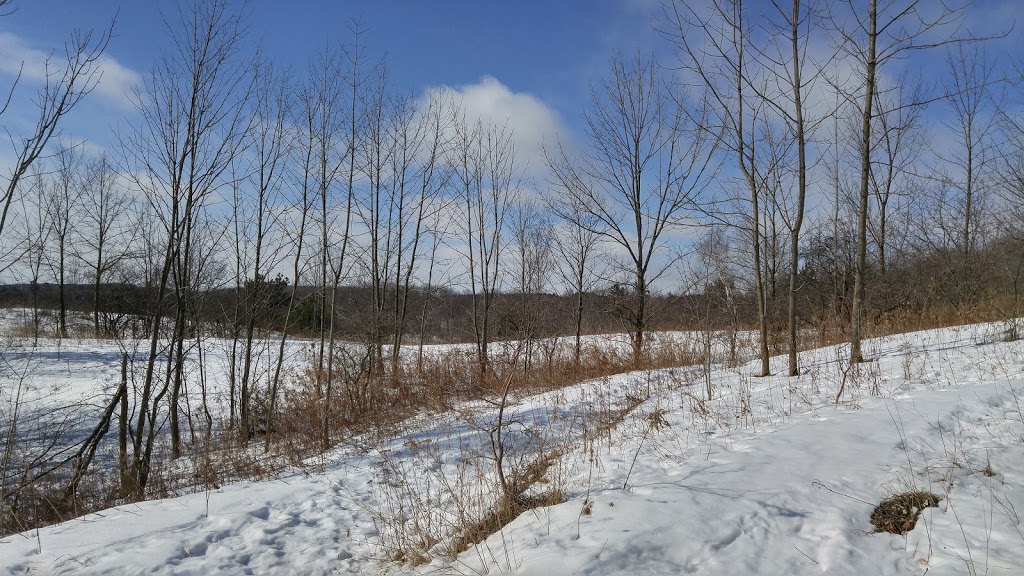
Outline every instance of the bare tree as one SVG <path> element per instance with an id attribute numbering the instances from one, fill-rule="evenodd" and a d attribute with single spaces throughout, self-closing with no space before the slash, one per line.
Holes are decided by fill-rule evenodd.
<path id="1" fill-rule="evenodd" d="M 552 222 L 544 216 L 536 203 L 528 199 L 519 202 L 512 211 L 511 230 L 515 253 L 515 289 L 522 300 L 511 314 L 518 339 L 522 341 L 524 372 L 531 367 L 537 340 L 545 335 L 543 329 L 551 312 L 544 309 L 540 299 L 549 285 L 552 266 L 554 237 L 551 231 Z"/>
<path id="2" fill-rule="evenodd" d="M 893 203 L 913 192 L 914 163 L 918 160 L 923 146 L 923 137 L 920 124 L 922 107 L 916 104 L 924 100 L 922 85 L 905 75 L 887 89 L 880 89 L 874 99 L 878 124 L 877 137 L 872 146 L 873 165 L 878 167 L 870 171 L 870 191 L 875 203 L 875 218 L 869 217 L 869 233 L 874 239 L 877 249 L 880 274 L 884 276 L 889 267 L 890 230 L 894 207 Z"/>
<path id="3" fill-rule="evenodd" d="M 410 97 L 392 97 L 381 85 L 370 99 L 368 126 L 360 163 L 368 184 L 356 203 L 362 225 L 367 231 L 366 251 L 362 259 L 371 287 L 369 341 L 371 349 L 371 371 L 379 374 L 384 368 L 383 344 L 391 344 L 390 365 L 393 375 L 397 370 L 408 317 L 410 291 L 423 254 L 423 240 L 426 230 L 444 204 L 441 194 L 449 183 L 450 171 L 444 162 L 453 115 L 450 107 L 443 97 L 432 97 L 423 101 Z"/>
<path id="4" fill-rule="evenodd" d="M 788 127 L 771 122 L 764 130 L 760 147 L 765 160 L 763 177 L 759 182 L 762 212 L 761 217 L 761 235 L 764 252 L 764 269 L 763 274 L 766 286 L 766 306 L 769 317 L 773 319 L 779 314 L 779 302 L 784 278 L 789 244 L 784 234 L 791 220 L 788 209 L 791 198 L 790 194 L 791 188 L 795 188 L 792 180 L 796 171 L 792 166 L 795 140 L 788 136 Z"/>
<path id="5" fill-rule="evenodd" d="M 774 9 L 766 19 L 771 33 L 786 40 L 757 52 L 764 66 L 776 80 L 767 82 L 776 88 L 771 92 L 761 92 L 760 96 L 772 106 L 785 123 L 788 135 L 796 147 L 796 193 L 795 206 L 787 206 L 790 247 L 789 285 L 787 290 L 788 310 L 788 372 L 791 377 L 799 374 L 798 355 L 796 301 L 800 260 L 800 234 L 803 226 L 809 178 L 808 143 L 817 122 L 807 117 L 807 94 L 818 76 L 817 72 L 828 65 L 828 57 L 818 62 L 809 56 L 812 34 L 820 20 L 814 1 L 793 0 L 788 6 L 773 2 Z"/>
<path id="6" fill-rule="evenodd" d="M 968 258 L 976 248 L 977 240 L 976 226 L 980 219 L 978 212 L 988 183 L 988 171 L 994 155 L 993 151 L 997 101 L 993 96 L 993 86 L 997 81 L 994 63 L 979 44 L 956 44 L 947 49 L 946 62 L 950 72 L 946 89 L 946 102 L 953 116 L 946 125 L 955 133 L 956 147 L 947 152 L 939 151 L 938 155 L 946 169 L 945 184 L 958 192 L 962 199 L 962 215 L 959 248 Z"/>
<path id="7" fill-rule="evenodd" d="M 33 347 L 38 345 L 41 323 L 40 312 L 39 291 L 43 265 L 46 260 L 46 250 L 51 232 L 50 221 L 46 215 L 44 199 L 47 184 L 41 163 L 34 165 L 26 180 L 30 186 L 29 193 L 20 198 L 20 214 L 22 219 L 20 231 L 24 238 L 18 238 L 23 247 L 20 269 L 24 269 L 29 285 L 32 314 Z"/>
<path id="8" fill-rule="evenodd" d="M 844 145 L 844 127 L 852 125 L 847 120 L 853 107 L 846 103 L 840 90 L 833 90 L 834 103 L 831 121 L 831 144 L 826 165 L 832 194 L 830 199 L 832 204 L 831 220 L 828 224 L 829 233 L 819 232 L 817 260 L 823 264 L 830 273 L 831 289 L 827 297 L 831 309 L 836 320 L 849 315 L 849 311 L 843 309 L 847 300 L 849 271 L 852 267 L 852 259 L 848 266 L 844 248 L 847 244 L 843 207 L 847 173 L 845 163 L 850 148 Z M 838 61 L 834 61 L 832 75 L 837 77 Z M 853 131 L 858 127 L 852 126 Z"/>
<path id="9" fill-rule="evenodd" d="M 749 235 L 759 333 L 760 376 L 770 375 L 767 298 L 761 213 L 765 203 L 762 199 L 765 179 L 774 171 L 761 146 L 768 129 L 766 103 L 759 95 L 767 90 L 751 90 L 751 83 L 759 80 L 748 52 L 752 26 L 742 0 L 716 0 L 707 14 L 702 14 L 689 3 L 677 2 L 666 4 L 662 34 L 669 38 L 679 50 L 679 65 L 698 78 L 713 104 L 705 128 L 709 136 L 717 138 L 722 149 L 735 158 L 742 178 L 742 187 L 746 189 L 746 200 L 736 199 L 740 203 L 750 204 L 729 215 L 729 198 L 711 205 L 708 214 L 714 219 L 729 220 Z"/>
<path id="10" fill-rule="evenodd" d="M 279 228 L 278 215 L 285 165 L 291 144 L 288 126 L 291 102 L 288 86 L 290 79 L 287 75 L 277 72 L 269 61 L 262 61 L 254 67 L 252 124 L 247 148 L 251 159 L 241 183 L 245 190 L 235 187 L 235 205 L 247 205 L 248 209 L 242 225 L 244 237 L 237 238 L 239 244 L 245 244 L 252 256 L 244 261 L 244 291 L 245 325 L 241 355 L 242 366 L 239 403 L 239 421 L 243 440 L 247 441 L 254 430 L 252 399 L 254 365 L 254 341 L 257 325 L 265 322 L 281 296 L 275 289 L 278 284 L 271 280 L 271 275 L 283 257 L 284 245 L 271 243 Z M 262 427 L 266 426 L 267 413 L 264 406 Z M 236 207 L 236 222 L 241 211 Z"/>
<path id="11" fill-rule="evenodd" d="M 812 58 L 810 48 L 821 17 L 814 1 L 773 2 L 759 17 L 760 27 L 751 26 L 745 19 L 743 3 L 738 0 L 714 2 L 709 17 L 690 7 L 685 14 L 676 7 L 672 14 L 678 31 L 674 37 L 686 55 L 681 64 L 699 75 L 721 110 L 717 112 L 724 136 L 730 140 L 728 147 L 737 152 L 750 189 L 752 202 L 756 204 L 757 173 L 767 191 L 780 191 L 762 205 L 768 216 L 780 216 L 788 232 L 789 281 L 787 290 L 788 318 L 788 370 L 790 375 L 798 375 L 796 302 L 800 256 L 800 234 L 803 227 L 810 169 L 808 158 L 813 132 L 822 119 L 809 118 L 807 98 L 831 56 Z M 756 162 L 758 106 L 772 113 L 763 115 L 762 141 L 773 146 L 760 167 Z M 770 250 L 777 247 L 776 221 L 770 219 L 764 226 L 770 228 L 768 256 L 780 255 L 781 250 Z M 785 136 L 769 140 L 771 126 L 777 119 L 785 129 Z M 793 199 L 781 192 L 790 186 L 781 186 L 783 176 L 795 178 Z M 704 32 L 700 43 L 686 38 L 687 27 Z M 750 105 L 750 127 L 743 126 L 742 119 Z M 766 258 L 766 269 L 774 273 L 774 261 Z M 762 346 L 762 369 L 766 371 L 766 352 Z M 771 272 L 768 279 L 774 296 L 774 276 Z"/>
<path id="12" fill-rule="evenodd" d="M 384 373 L 383 346 L 390 332 L 394 330 L 391 302 L 396 289 L 394 268 L 401 269 L 403 263 L 399 260 L 401 240 L 404 223 L 402 219 L 406 204 L 405 183 L 408 163 L 412 160 L 405 154 L 409 147 L 410 130 L 411 120 L 404 103 L 392 101 L 388 92 L 386 69 L 381 68 L 376 76 L 377 83 L 368 90 L 365 112 L 366 131 L 362 146 L 357 150 L 362 173 L 369 185 L 355 199 L 355 208 L 368 237 L 363 265 L 367 272 L 371 290 L 367 335 L 371 375 L 378 378 Z"/>
<path id="13" fill-rule="evenodd" d="M 54 155 L 55 166 L 49 176 L 44 200 L 46 217 L 49 222 L 50 238 L 54 245 L 52 254 L 48 249 L 48 265 L 56 281 L 58 290 L 58 312 L 57 335 L 61 338 L 67 337 L 67 309 L 66 286 L 72 252 L 73 218 L 78 210 L 82 194 L 82 154 L 77 144 L 62 141 Z"/>
<path id="14" fill-rule="evenodd" d="M 401 144 L 394 171 L 405 173 L 400 188 L 404 206 L 399 221 L 404 223 L 399 231 L 397 244 L 399 251 L 396 257 L 395 279 L 396 291 L 394 305 L 395 324 L 392 348 L 392 370 L 396 371 L 408 319 L 411 288 L 425 251 L 426 236 L 431 233 L 437 234 L 438 227 L 437 221 L 452 202 L 444 194 L 452 178 L 451 167 L 445 163 L 445 155 L 450 145 L 450 132 L 454 117 L 450 101 L 440 97 L 434 97 L 415 108 L 406 108 L 406 114 L 399 116 L 403 121 L 398 124 Z M 428 262 L 433 266 L 434 258 L 432 253 Z M 413 104 L 413 100 L 406 100 L 407 107 Z M 407 122 L 412 122 L 410 134 Z"/>
<path id="15" fill-rule="evenodd" d="M 739 327 L 739 313 L 735 290 L 735 276 L 733 272 L 730 251 L 730 242 L 725 226 L 711 226 L 695 247 L 695 258 L 690 267 L 691 284 L 695 297 L 691 299 L 693 312 L 697 320 L 697 334 L 701 341 L 704 369 L 705 399 L 710 400 L 714 397 L 713 374 L 712 366 L 715 361 L 714 343 L 716 334 L 724 331 L 729 347 L 729 360 L 734 363 L 737 358 L 737 334 Z"/>
<path id="16" fill-rule="evenodd" d="M 509 212 L 520 194 L 521 175 L 511 131 L 507 128 L 468 119 L 464 115 L 455 123 L 455 135 L 449 161 L 454 167 L 454 183 L 465 211 L 462 221 L 461 241 L 472 298 L 472 319 L 481 383 L 487 379 L 490 358 L 489 345 L 493 337 L 492 310 L 500 287 L 502 263 L 509 243 L 507 229 Z"/>
<path id="17" fill-rule="evenodd" d="M 351 137 L 356 131 L 354 125 L 346 128 L 345 119 L 354 117 L 357 104 L 354 97 L 347 116 L 343 107 L 346 91 L 343 85 L 346 78 L 341 48 L 327 47 L 310 62 L 307 72 L 306 120 L 309 127 L 308 152 L 304 167 L 307 175 L 303 182 L 304 187 L 311 189 L 319 211 L 317 225 L 318 233 L 318 292 L 316 305 L 318 333 L 315 375 L 317 394 L 322 394 L 327 361 L 327 341 L 332 312 L 329 275 L 331 268 L 333 245 L 343 243 L 335 238 L 337 214 L 346 222 L 350 212 L 344 208 L 335 209 L 334 189 L 340 176 L 342 164 L 353 151 L 354 142 Z M 354 95 L 357 87 L 350 92 Z"/>
<path id="18" fill-rule="evenodd" d="M 562 192 L 570 196 L 594 224 L 591 230 L 619 252 L 620 271 L 630 278 L 630 303 L 624 310 L 629 329 L 634 362 L 640 364 L 643 355 L 645 334 L 650 318 L 649 304 L 652 283 L 664 275 L 679 256 L 672 251 L 670 232 L 683 221 L 697 196 L 709 184 L 713 171 L 711 163 L 714 140 L 702 129 L 704 108 L 686 109 L 687 101 L 662 77 L 660 68 L 652 58 L 639 54 L 628 60 L 616 55 L 611 62 L 610 76 L 592 90 L 591 107 L 586 113 L 586 152 L 572 159 L 563 147 L 549 157 L 549 167 Z M 573 223 L 582 226 L 590 224 L 582 218 Z"/>
<path id="19" fill-rule="evenodd" d="M 94 333 L 98 338 L 103 332 L 100 319 L 102 304 L 104 279 L 127 259 L 131 256 L 131 242 L 128 218 L 130 214 L 132 198 L 123 187 L 118 172 L 105 153 L 87 166 L 85 187 L 82 203 L 82 222 L 78 236 L 81 246 L 76 255 L 88 266 L 93 282 L 93 313 Z"/>
<path id="20" fill-rule="evenodd" d="M 327 304 L 329 312 L 326 330 L 328 355 L 325 368 L 321 352 L 320 362 L 326 373 L 321 429 L 322 448 L 327 449 L 331 442 L 331 420 L 336 360 L 336 326 L 338 319 L 338 289 L 343 275 L 349 273 L 351 255 L 352 225 L 358 169 L 357 153 L 365 136 L 364 112 L 367 104 L 367 81 L 380 71 L 380 63 L 367 67 L 362 27 L 357 21 L 349 25 L 354 40 L 343 52 L 344 62 L 340 78 L 346 93 L 337 93 L 335 87 L 329 87 L 326 92 L 331 97 L 325 101 L 331 105 L 322 118 L 324 128 L 319 137 L 321 152 L 318 158 L 323 216 L 323 263 L 330 271 L 330 298 Z M 339 214 L 340 230 L 329 230 L 327 209 L 331 183 L 338 178 L 342 180 L 343 194 L 341 207 L 334 211 Z M 333 110 L 340 102 L 337 98 L 347 96 L 346 109 Z M 340 140 L 343 152 L 340 156 L 331 151 L 339 144 L 334 140 Z M 339 235 L 340 239 L 332 246 L 331 238 Z M 321 350 L 323 350 L 323 331 L 321 331 Z M 322 273 L 327 278 L 326 268 Z"/>
<path id="21" fill-rule="evenodd" d="M 288 236 L 288 244 L 293 247 L 291 285 L 285 317 L 282 327 L 269 393 L 267 417 L 267 432 L 264 450 L 269 451 L 274 428 L 273 420 L 276 416 L 277 399 L 287 343 L 292 327 L 293 315 L 299 302 L 298 287 L 307 265 L 305 252 L 307 231 L 310 226 L 315 193 L 313 169 L 317 150 L 317 122 L 324 94 L 308 82 L 301 89 L 293 108 L 296 129 L 292 149 L 297 167 L 296 174 L 291 174 L 296 196 L 284 211 L 283 233 Z"/>
<path id="22" fill-rule="evenodd" d="M 65 45 L 63 58 L 57 61 L 51 56 L 44 63 L 44 84 L 29 101 L 37 114 L 35 124 L 26 133 L 17 133 L 5 128 L 14 158 L 9 171 L 0 176 L 0 238 L 3 238 L 11 206 L 16 196 L 20 181 L 28 173 L 29 169 L 43 154 L 52 138 L 60 133 L 61 122 L 99 83 L 102 73 L 99 61 L 108 44 L 113 33 L 116 18 L 106 29 L 97 33 L 93 31 L 75 31 Z M 9 88 L 0 108 L 0 116 L 6 112 L 14 97 L 21 73 Z"/>
<path id="23" fill-rule="evenodd" d="M 593 290 L 598 274 L 596 267 L 597 250 L 600 238 L 595 231 L 597 223 L 592 215 L 588 216 L 579 206 L 572 204 L 580 200 L 570 195 L 554 195 L 546 198 L 546 204 L 561 221 L 563 225 L 558 227 L 552 242 L 559 264 L 557 270 L 567 293 L 573 296 L 574 362 L 578 365 L 581 359 L 583 326 L 586 294 Z"/>
<path id="24" fill-rule="evenodd" d="M 851 363 L 858 363 L 864 360 L 861 348 L 867 249 L 867 229 L 872 163 L 871 150 L 876 119 L 874 102 L 880 70 L 887 70 L 893 63 L 909 53 L 966 41 L 958 36 L 958 29 L 969 2 L 953 6 L 944 3 L 938 10 L 927 10 L 921 0 L 867 0 L 866 4 L 856 0 L 842 0 L 836 3 L 830 18 L 840 46 L 862 71 L 863 84 L 859 101 L 854 94 L 847 94 L 847 99 L 857 102 L 860 109 L 860 180 L 857 217 L 857 242 L 853 297 L 851 312 Z"/>
<path id="25" fill-rule="evenodd" d="M 145 94 L 140 89 L 135 98 L 141 120 L 123 139 L 130 174 L 134 175 L 136 185 L 145 192 L 161 223 L 166 243 L 160 255 L 159 276 L 156 280 L 145 373 L 136 409 L 137 419 L 133 436 L 132 493 L 143 495 L 148 481 L 156 433 L 160 426 L 160 403 L 170 391 L 170 412 L 173 452 L 180 453 L 176 398 L 183 380 L 182 368 L 189 298 L 193 297 L 190 281 L 194 272 L 193 246 L 203 206 L 222 184 L 231 160 L 236 157 L 249 125 L 248 101 L 251 90 L 250 62 L 239 54 L 245 26 L 245 14 L 233 11 L 226 0 L 179 5 L 176 17 L 168 23 L 171 50 L 160 57 L 145 81 Z M 164 316 L 173 313 L 172 336 L 167 357 L 168 371 L 161 386 L 157 387 L 157 370 Z"/>
<path id="26" fill-rule="evenodd" d="M 450 268 L 444 266 L 445 262 L 439 259 L 439 252 L 451 237 L 451 231 L 458 224 L 446 216 L 459 199 L 453 195 L 443 195 L 438 204 L 438 209 L 424 231 L 424 242 L 429 241 L 429 253 L 427 260 L 426 281 L 422 287 L 423 295 L 420 309 L 419 326 L 419 336 L 417 348 L 417 370 L 422 374 L 424 366 L 425 348 L 428 337 L 428 321 L 431 304 L 437 300 L 439 295 L 445 290 L 452 273 Z"/>

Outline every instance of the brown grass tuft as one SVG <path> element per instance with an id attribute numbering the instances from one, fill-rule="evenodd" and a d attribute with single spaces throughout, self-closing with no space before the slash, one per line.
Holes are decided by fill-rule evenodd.
<path id="1" fill-rule="evenodd" d="M 871 515 L 871 520 L 876 532 L 887 532 L 895 534 L 904 534 L 915 527 L 919 515 L 926 507 L 937 507 L 941 497 L 935 494 L 925 491 L 912 491 L 896 495 L 881 502 L 874 510 Z"/>

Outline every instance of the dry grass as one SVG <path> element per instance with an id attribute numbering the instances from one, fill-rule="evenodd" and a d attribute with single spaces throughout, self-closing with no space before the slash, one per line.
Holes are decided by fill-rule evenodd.
<path id="1" fill-rule="evenodd" d="M 1020 306 L 1005 297 L 994 297 L 990 299 L 984 299 L 976 303 L 957 307 L 937 302 L 923 311 L 914 310 L 909 308 L 896 310 L 885 314 L 868 311 L 865 314 L 862 337 L 866 339 L 975 323 L 1006 321 Z M 800 337 L 800 347 L 804 350 L 841 344 L 849 342 L 849 320 L 846 316 L 839 318 L 828 318 L 806 326 Z M 784 349 L 780 346 L 773 346 L 773 354 L 782 353 Z"/>
<path id="2" fill-rule="evenodd" d="M 928 507 L 937 507 L 942 497 L 927 491 L 911 491 L 895 495 L 885 500 L 876 506 L 870 517 L 876 532 L 885 532 L 902 535 L 914 528 L 921 512 Z"/>
<path id="3" fill-rule="evenodd" d="M 569 425 L 578 435 L 562 430 L 553 435 L 551 430 L 533 429 L 526 434 L 540 441 L 540 445 L 522 445 L 514 441 L 506 444 L 503 459 L 480 447 L 466 450 L 462 465 L 446 470 L 436 442 L 407 442 L 404 446 L 410 453 L 397 459 L 387 455 L 382 465 L 381 500 L 385 506 L 371 511 L 381 534 L 381 551 L 391 560 L 414 565 L 429 562 L 433 553 L 453 557 L 469 549 L 500 564 L 508 559 L 493 557 L 496 552 L 480 544 L 525 512 L 563 502 L 565 491 L 561 457 L 581 441 L 592 441 L 605 435 L 646 400 L 652 387 L 650 383 L 623 399 L 622 405 L 604 405 L 595 412 L 580 416 L 581 420 Z M 545 382 L 549 384 L 558 367 L 565 368 L 566 385 L 578 383 L 578 376 L 572 378 L 574 363 L 570 359 L 564 363 L 536 363 L 529 370 L 520 367 L 509 373 L 512 389 L 536 392 L 548 385 L 537 381 L 538 372 L 548 372 Z M 498 386 L 496 378 L 484 386 L 458 381 L 451 385 L 467 384 L 463 393 L 494 408 L 495 397 L 487 398 Z M 603 351 L 601 364 L 612 371 L 631 370 L 632 360 Z M 486 436 L 493 424 L 476 420 L 476 414 L 464 411 L 477 409 L 463 407 L 459 413 L 471 428 Z M 456 359 L 447 356 L 442 359 L 446 373 L 455 374 Z M 505 468 L 507 480 L 503 485 L 494 478 L 496 465 Z M 660 412 L 647 420 L 654 426 L 662 424 Z M 661 359 L 683 357 L 664 354 Z M 525 424 L 512 415 L 518 427 Z M 440 511 L 437 507 L 440 501 L 446 502 Z M 474 369 L 476 365 L 470 364 L 462 367 Z M 597 386 L 594 392 L 599 395 L 601 387 Z M 440 444 L 451 443 L 451 437 Z"/>
<path id="4" fill-rule="evenodd" d="M 5 494 L 6 498 L 0 505 L 0 536 L 7 535 L 62 522 L 121 503 L 118 483 L 115 473 L 92 473 L 81 483 L 77 492 L 69 497 L 65 490 L 67 481 L 66 470 L 62 469 Z"/>
<path id="5" fill-rule="evenodd" d="M 454 557 L 461 553 L 482 542 L 491 535 L 496 533 L 524 513 L 537 508 L 559 504 L 565 501 L 564 495 L 559 489 L 534 496 L 520 496 L 513 498 L 502 498 L 485 517 L 465 527 L 462 531 L 450 544 L 449 554 Z"/>

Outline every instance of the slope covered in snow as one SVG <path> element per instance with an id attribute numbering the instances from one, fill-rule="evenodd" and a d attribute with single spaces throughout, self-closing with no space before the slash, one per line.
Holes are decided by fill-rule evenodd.
<path id="1" fill-rule="evenodd" d="M 872 362 L 850 368 L 842 346 L 804 352 L 802 377 L 752 378 L 753 365 L 717 368 L 708 377 L 697 368 L 626 374 L 536 396 L 517 398 L 504 417 L 510 468 L 539 454 L 559 454 L 532 491 L 562 494 L 564 502 L 528 511 L 498 532 L 452 557 L 450 539 L 497 501 L 490 438 L 497 415 L 488 403 L 468 404 L 451 413 L 410 422 L 399 439 L 340 449 L 309 466 L 272 481 L 230 485 L 209 492 L 123 506 L 0 541 L 0 571 L 23 574 L 208 574 L 212 573 L 295 574 L 397 573 L 642 574 L 1015 574 L 1024 564 L 1024 399 L 1024 344 L 1000 341 L 1000 325 L 982 325 L 900 335 L 871 341 L 865 347 Z M 943 497 L 937 507 L 925 509 L 914 529 L 903 535 L 874 533 L 870 518 L 874 506 L 885 497 L 912 489 L 926 489 Z M 845 390 L 837 406 L 833 401 L 841 385 Z"/>

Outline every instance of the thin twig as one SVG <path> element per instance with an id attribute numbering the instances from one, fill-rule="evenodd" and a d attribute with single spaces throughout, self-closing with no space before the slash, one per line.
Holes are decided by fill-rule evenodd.
<path id="1" fill-rule="evenodd" d="M 825 485 L 825 484 L 820 481 L 816 479 L 812 481 L 812 486 L 824 489 L 837 495 L 839 495 L 855 501 L 857 501 L 870 506 L 876 506 L 876 503 L 868 502 L 861 499 L 838 491 Z"/>
<path id="2" fill-rule="evenodd" d="M 820 564 L 820 563 L 812 558 L 801 550 L 794 544 L 793 543 L 793 547 L 801 554 L 816 564 Z"/>

